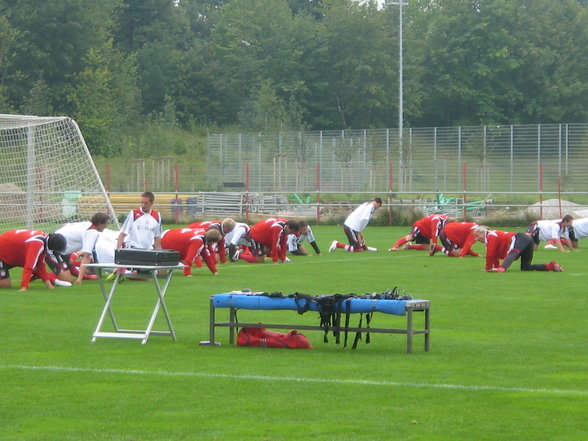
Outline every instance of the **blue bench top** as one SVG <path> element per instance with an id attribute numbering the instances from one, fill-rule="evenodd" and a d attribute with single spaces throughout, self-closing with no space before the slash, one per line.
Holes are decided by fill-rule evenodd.
<path id="1" fill-rule="evenodd" d="M 313 311 L 320 311 L 319 304 L 304 298 L 297 299 L 293 297 L 277 298 L 264 295 L 241 293 L 222 293 L 213 295 L 211 298 L 213 306 L 217 308 L 234 308 L 252 310 L 297 310 L 305 309 Z M 367 299 L 353 298 L 342 300 L 338 305 L 339 309 L 338 312 L 360 313 L 379 312 L 398 315 L 405 315 L 407 305 L 412 304 L 428 304 L 428 300 L 415 299 L 407 300 Z"/>

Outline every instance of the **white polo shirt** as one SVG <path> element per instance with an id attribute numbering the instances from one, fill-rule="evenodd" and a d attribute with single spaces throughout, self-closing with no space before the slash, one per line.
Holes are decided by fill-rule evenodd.
<path id="1" fill-rule="evenodd" d="M 370 220 L 372 215 L 376 208 L 375 205 L 370 202 L 365 202 L 355 209 L 347 218 L 343 224 L 352 230 L 359 232 L 363 231 L 368 224 Z"/>
<path id="2" fill-rule="evenodd" d="M 158 211 L 152 209 L 149 213 L 145 213 L 139 208 L 129 212 L 125 221 L 121 229 L 122 233 L 126 234 L 125 243 L 127 247 L 145 249 L 152 249 L 154 244 L 154 238 L 162 236 L 162 228 L 161 217 Z"/>
<path id="3" fill-rule="evenodd" d="M 94 250 L 96 242 L 100 234 L 100 232 L 92 227 L 92 222 L 83 222 L 69 223 L 58 229 L 55 233 L 61 234 L 67 239 L 67 246 L 63 254 L 67 255 L 80 250 L 91 255 Z"/>

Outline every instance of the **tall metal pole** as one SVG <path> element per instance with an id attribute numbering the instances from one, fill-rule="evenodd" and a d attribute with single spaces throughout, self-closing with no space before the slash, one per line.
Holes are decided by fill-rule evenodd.
<path id="1" fill-rule="evenodd" d="M 399 149 L 399 190 L 404 192 L 403 153 L 403 103 L 404 99 L 403 98 L 403 7 L 409 4 L 405 1 L 387 1 L 384 6 L 399 6 L 399 109 L 398 113 Z"/>

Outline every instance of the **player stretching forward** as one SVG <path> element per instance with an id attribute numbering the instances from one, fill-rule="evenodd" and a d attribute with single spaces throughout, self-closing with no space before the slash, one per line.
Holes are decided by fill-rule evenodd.
<path id="1" fill-rule="evenodd" d="M 441 251 L 451 257 L 462 257 L 469 255 L 477 257 L 479 254 L 471 250 L 476 241 L 474 235 L 474 231 L 479 225 L 472 222 L 449 222 L 444 225 L 439 234 L 439 237 L 443 246 Z M 434 254 L 435 250 L 431 252 Z"/>
<path id="2" fill-rule="evenodd" d="M 396 251 L 402 246 L 408 243 L 403 249 L 425 250 L 425 244 L 432 255 L 437 251 L 441 251 L 442 248 L 438 245 L 438 237 L 441 230 L 447 221 L 447 216 L 440 214 L 435 214 L 419 219 L 414 223 L 410 232 L 407 236 L 400 238 L 389 251 Z M 410 244 L 411 241 L 416 242 L 416 245 Z"/>
<path id="3" fill-rule="evenodd" d="M 370 251 L 377 251 L 376 248 L 366 246 L 362 232 L 367 226 L 375 210 L 381 207 L 382 203 L 382 199 L 376 196 L 372 201 L 366 202 L 357 207 L 346 219 L 344 223 L 344 231 L 348 238 L 349 245 L 346 245 L 337 241 L 338 240 L 333 241 L 329 249 L 329 253 L 339 248 L 340 248 L 350 252 L 360 252 L 365 250 Z"/>
<path id="4" fill-rule="evenodd" d="M 0 234 L 0 288 L 11 288 L 10 269 L 16 267 L 23 267 L 20 289 L 21 292 L 27 291 L 32 278 L 41 278 L 49 290 L 53 288 L 53 283 L 58 284 L 55 274 L 47 272 L 45 262 L 46 253 L 63 253 L 67 245 L 65 237 L 60 234 L 46 234 L 40 230 L 11 230 Z"/>
<path id="5" fill-rule="evenodd" d="M 535 244 L 534 249 L 536 249 L 541 241 L 549 241 L 550 245 L 555 245 L 560 251 L 565 252 L 563 243 L 570 248 L 571 252 L 573 248 L 572 243 L 569 238 L 569 229 L 572 225 L 573 219 L 572 215 L 566 215 L 560 220 L 543 220 L 532 222 L 529 227 L 527 232 L 532 238 Z"/>
<path id="6" fill-rule="evenodd" d="M 570 240 L 574 249 L 579 247 L 579 239 L 588 237 L 588 218 L 573 219 L 572 225 L 569 230 Z"/>
<path id="7" fill-rule="evenodd" d="M 262 263 L 266 259 L 262 256 L 258 257 L 251 255 L 250 248 L 252 245 L 250 234 L 251 227 L 244 223 L 237 222 L 231 232 L 227 234 L 225 241 L 228 248 L 229 259 L 231 262 L 235 262 L 241 259 L 245 260 L 251 263 Z"/>
<path id="8" fill-rule="evenodd" d="M 321 255 L 321 253 L 311 228 L 309 224 L 305 221 L 300 221 L 299 224 L 300 226 L 299 235 L 295 234 L 290 234 L 287 241 L 288 243 L 288 252 L 295 255 L 299 255 L 308 256 L 310 255 L 302 244 L 306 240 L 310 243 L 317 255 Z"/>
<path id="9" fill-rule="evenodd" d="M 213 260 L 217 263 L 216 257 L 217 251 L 222 264 L 227 262 L 226 253 L 225 236 L 231 232 L 237 223 L 231 218 L 227 218 L 222 221 L 207 221 L 195 222 L 187 226 L 186 228 L 201 229 L 207 230 L 213 228 L 218 230 L 221 234 L 221 238 L 218 242 L 209 244 L 209 250 Z M 197 263 L 197 266 L 201 266 L 201 263 Z"/>
<path id="10" fill-rule="evenodd" d="M 526 233 L 517 233 L 492 230 L 482 226 L 478 226 L 474 231 L 474 236 L 476 240 L 486 245 L 486 260 L 485 271 L 494 272 L 505 272 L 515 260 L 521 259 L 521 271 L 551 271 L 560 272 L 564 270 L 555 260 L 547 264 L 532 264 L 534 249 L 533 239 Z M 500 260 L 504 261 L 500 265 Z"/>
<path id="11" fill-rule="evenodd" d="M 95 251 L 96 244 L 101 234 L 100 233 L 105 230 L 109 222 L 109 215 L 99 212 L 92 217 L 91 222 L 78 222 L 66 224 L 55 232 L 61 234 L 67 239 L 67 246 L 63 253 L 47 254 L 46 261 L 49 267 L 63 280 L 81 285 L 83 278 L 96 279 L 95 275 L 86 274 L 87 269 L 85 265 L 92 262 Z M 78 253 L 82 259 L 79 270 L 71 257 L 73 253 Z M 74 281 L 73 276 L 78 276 Z"/>
<path id="12" fill-rule="evenodd" d="M 185 265 L 184 270 L 184 274 L 187 278 L 191 276 L 191 268 L 193 263 L 197 256 L 201 256 L 214 276 L 218 274 L 215 262 L 210 254 L 208 246 L 216 242 L 222 238 L 221 233 L 215 228 L 207 230 L 186 228 L 178 228 L 164 231 L 162 235 L 162 245 L 163 249 L 176 250 L 179 254 L 181 262 Z"/>
<path id="13" fill-rule="evenodd" d="M 287 261 L 286 255 L 287 249 L 287 239 L 288 235 L 298 232 L 300 227 L 297 221 L 273 218 L 271 218 L 259 222 L 252 226 L 250 232 L 251 243 L 252 245 L 251 250 L 255 256 L 263 256 L 265 253 L 264 247 L 268 250 L 271 257 L 274 263 Z"/>

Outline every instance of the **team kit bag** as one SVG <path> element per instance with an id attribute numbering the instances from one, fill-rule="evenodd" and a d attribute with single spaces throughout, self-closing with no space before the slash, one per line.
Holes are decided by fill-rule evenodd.
<path id="1" fill-rule="evenodd" d="M 129 248 L 115 249 L 114 263 L 118 264 L 127 265 L 163 266 L 178 265 L 180 260 L 178 251 L 172 250 L 152 250 Z"/>
<path id="2" fill-rule="evenodd" d="M 293 330 L 287 333 L 282 333 L 270 331 L 264 328 L 243 328 L 238 332 L 237 343 L 238 346 L 244 346 L 267 347 L 282 348 L 297 349 L 312 348 L 312 346 L 308 340 L 307 337 L 295 330 Z"/>

